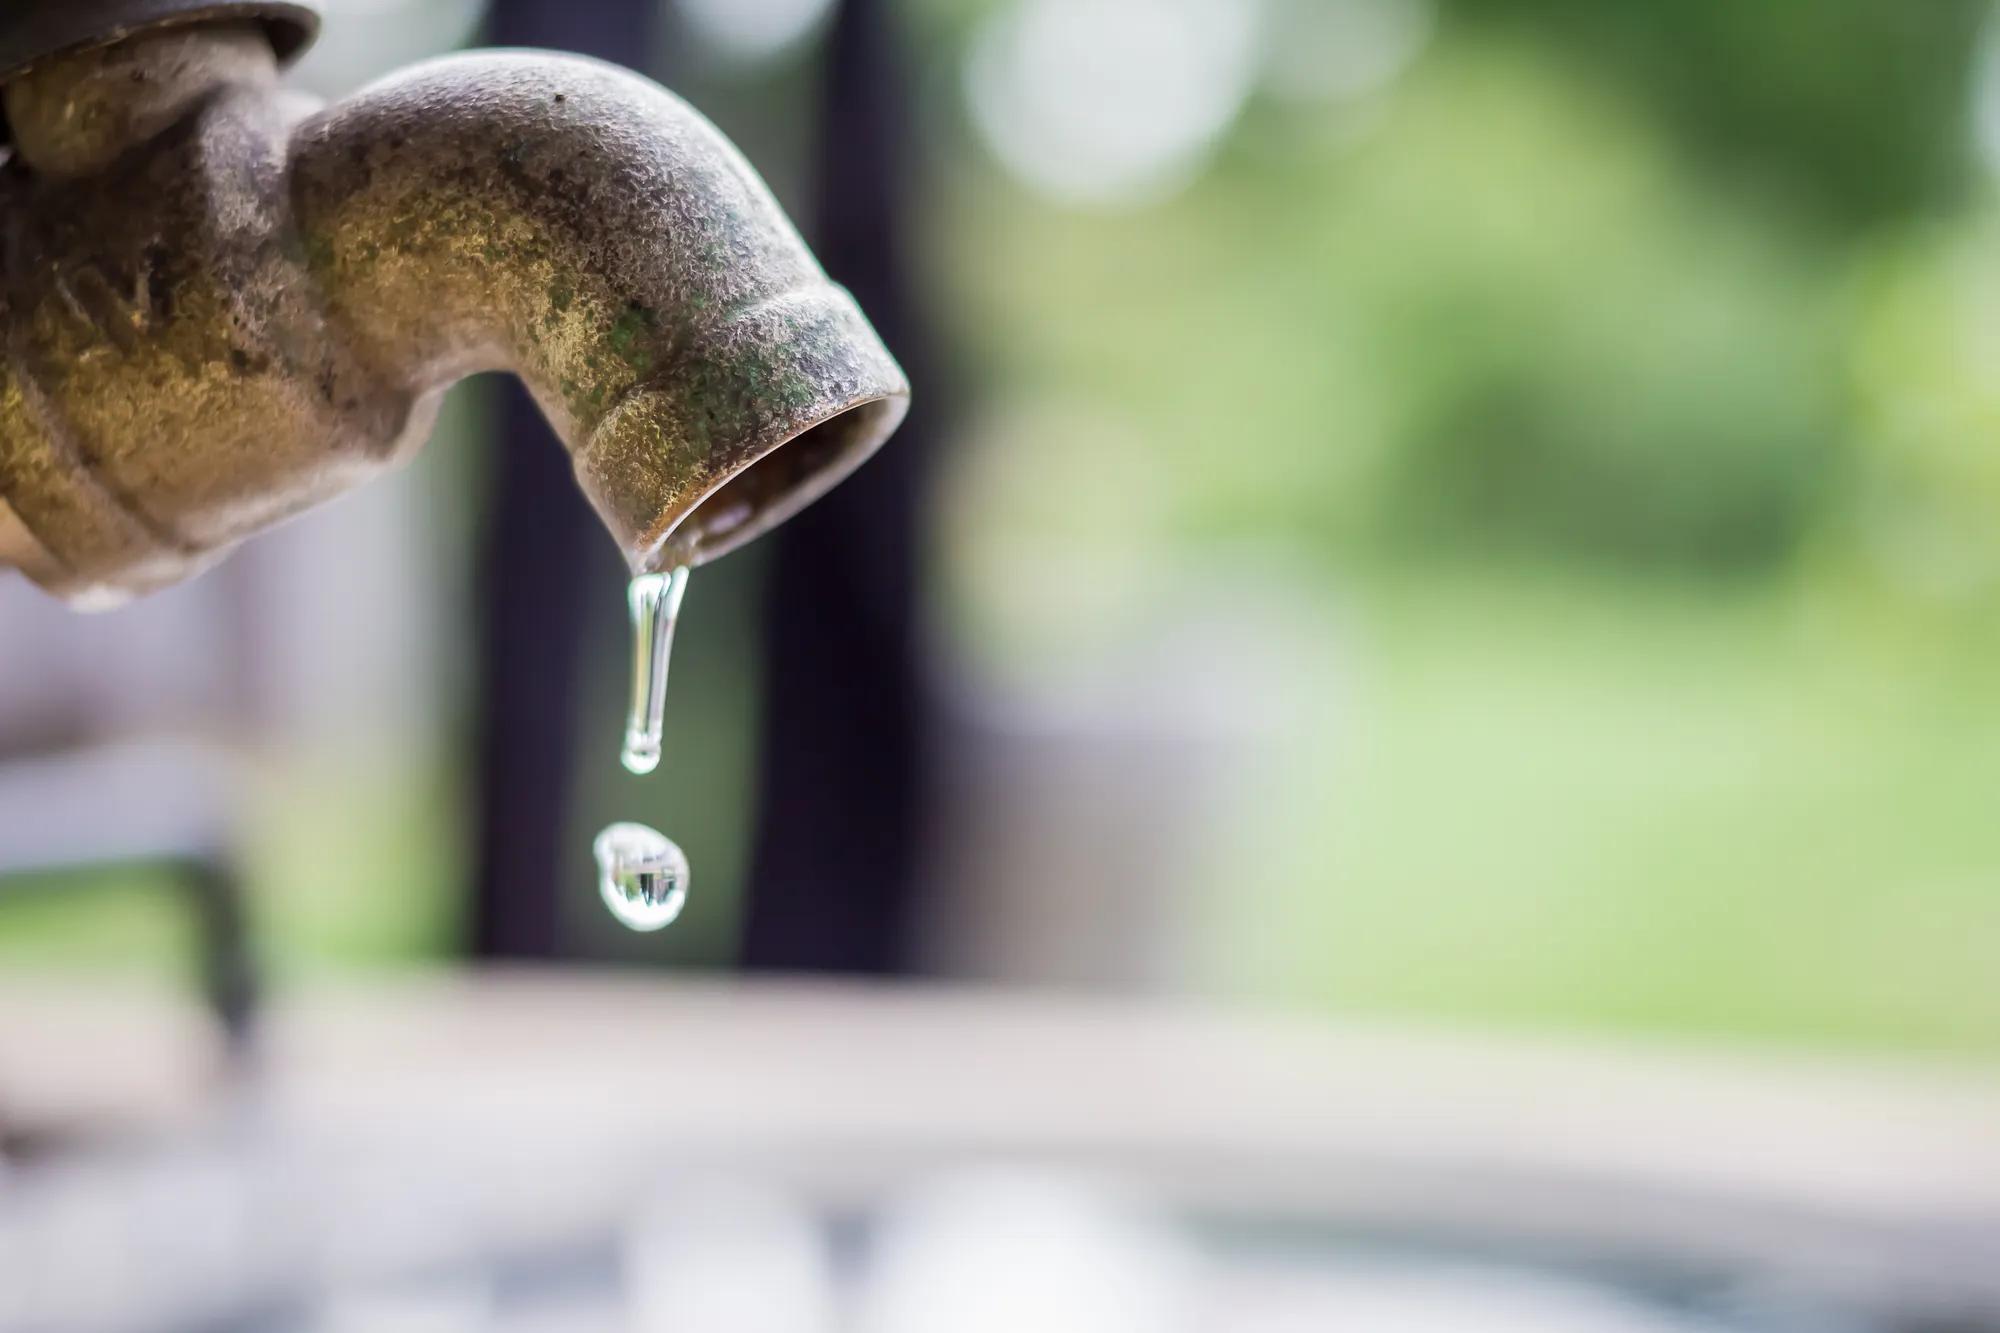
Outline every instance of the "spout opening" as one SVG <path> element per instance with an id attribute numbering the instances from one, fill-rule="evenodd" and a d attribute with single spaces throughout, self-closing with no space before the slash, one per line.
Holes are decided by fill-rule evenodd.
<path id="1" fill-rule="evenodd" d="M 801 511 L 855 471 L 894 432 L 907 411 L 908 397 L 898 394 L 855 402 L 764 449 L 707 492 L 655 543 L 645 563 L 651 569 L 704 563 L 753 540 Z"/>
<path id="2" fill-rule="evenodd" d="M 741 546 L 798 512 L 852 472 L 893 434 L 907 412 L 910 388 L 906 377 L 845 290 L 823 283 L 748 304 L 669 350 L 665 367 L 639 392 L 627 393 L 600 418 L 575 453 L 577 479 L 636 574 L 702 564 Z"/>

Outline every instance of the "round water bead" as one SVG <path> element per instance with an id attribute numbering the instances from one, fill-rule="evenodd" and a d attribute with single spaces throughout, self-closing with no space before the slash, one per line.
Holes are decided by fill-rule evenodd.
<path id="1" fill-rule="evenodd" d="M 657 734 L 647 735 L 641 732 L 628 731 L 621 752 L 621 762 L 630 773 L 640 776 L 650 774 L 659 767 L 662 752 L 661 741 Z"/>
<path id="2" fill-rule="evenodd" d="M 598 867 L 600 893 L 607 907 L 622 924 L 635 931 L 648 932 L 665 928 L 678 917 L 684 904 L 691 872 L 683 849 L 659 832 L 643 824 L 620 822 L 606 827 L 594 841 L 593 850 Z"/>

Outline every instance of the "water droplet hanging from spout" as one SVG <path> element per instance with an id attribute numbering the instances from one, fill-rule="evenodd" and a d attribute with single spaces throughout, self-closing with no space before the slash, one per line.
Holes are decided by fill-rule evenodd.
<path id="1" fill-rule="evenodd" d="M 688 579 L 688 568 L 680 567 L 667 574 L 646 574 L 633 579 L 627 593 L 633 632 L 633 671 L 631 700 L 621 759 L 626 770 L 641 776 L 654 771 L 660 763 L 664 708 L 673 635 Z"/>

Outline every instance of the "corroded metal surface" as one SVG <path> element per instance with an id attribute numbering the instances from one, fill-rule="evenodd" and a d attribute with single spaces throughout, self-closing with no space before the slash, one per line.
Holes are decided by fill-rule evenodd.
<path id="1" fill-rule="evenodd" d="M 1 180 L 8 342 L 0 370 L 0 494 L 62 570 L 43 584 L 83 605 L 110 601 L 187 576 L 251 533 L 402 461 L 427 435 L 443 388 L 479 370 L 519 373 L 573 454 L 579 482 L 635 570 L 703 562 L 781 521 L 856 467 L 900 422 L 909 389 L 849 294 L 829 282 L 755 174 L 708 122 L 654 83 L 598 62 L 533 53 L 478 53 L 417 65 L 326 111 L 276 89 L 274 55 L 254 26 L 166 28 L 40 66 L 4 89 L 19 156 Z"/>
<path id="2" fill-rule="evenodd" d="M 34 536 L 14 514 L 4 499 L 0 499 L 0 569 L 14 568 L 41 580 L 50 580 L 60 576 L 60 571 Z"/>
<path id="3" fill-rule="evenodd" d="M 115 43 L 143 30 L 156 26 L 250 19 L 262 24 L 281 62 L 289 62 L 304 51 L 316 35 L 320 18 L 312 5 L 286 0 L 6 0 L 0 7 L 0 83 L 49 57 Z"/>

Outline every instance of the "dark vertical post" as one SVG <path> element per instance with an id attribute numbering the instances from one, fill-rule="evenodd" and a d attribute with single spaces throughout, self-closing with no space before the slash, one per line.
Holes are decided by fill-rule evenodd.
<path id="1" fill-rule="evenodd" d="M 203 992 L 224 1028 L 232 1054 L 242 1055 L 247 1049 L 260 989 L 247 912 L 247 896 L 241 875 L 232 857 L 210 853 L 178 863 L 175 870 L 189 897 L 197 923 L 200 974 Z"/>
<path id="2" fill-rule="evenodd" d="M 886 0 L 843 0 L 830 31 L 817 156 L 819 202 L 812 240 L 831 277 L 849 287 L 911 374 L 916 404 L 908 424 L 857 475 L 777 531 L 769 603 L 759 835 L 745 929 L 746 967 L 880 973 L 903 970 L 924 818 L 922 762 L 926 710 L 917 622 L 920 499 L 931 419 L 908 273 L 910 83 L 900 64 Z"/>
<path id="3" fill-rule="evenodd" d="M 574 788 L 575 710 L 583 677 L 588 606 L 617 603 L 616 595 L 590 596 L 591 589 L 615 589 L 622 572 L 577 488 L 567 459 L 524 389 L 511 376 L 498 391 L 494 485 L 478 553 L 477 871 L 471 913 L 471 949 L 484 958 L 547 958 L 560 951 L 558 890 L 577 851 L 561 844 Z M 497 45 L 561 49 L 615 61 L 632 61 L 651 51 L 650 22 L 658 0 L 492 0 L 488 36 Z"/>

